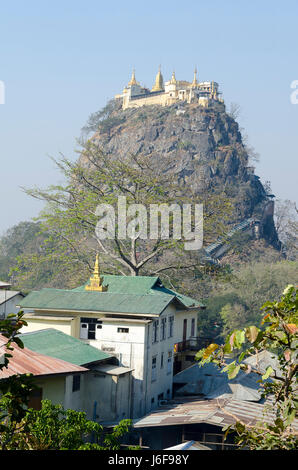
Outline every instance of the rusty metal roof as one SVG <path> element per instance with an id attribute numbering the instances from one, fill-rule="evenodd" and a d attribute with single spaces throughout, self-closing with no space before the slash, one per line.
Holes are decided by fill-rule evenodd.
<path id="1" fill-rule="evenodd" d="M 219 399 L 203 400 L 196 397 L 185 397 L 171 400 L 165 405 L 158 408 L 142 418 L 133 421 L 134 428 L 153 427 L 205 423 L 215 425 L 223 428 L 227 425 L 234 424 L 236 420 L 240 420 L 246 424 L 254 424 L 258 421 L 262 420 L 268 422 L 270 422 L 274 416 L 272 412 L 267 412 L 267 404 L 254 403 L 240 400 L 230 399 Z M 298 430 L 298 418 L 292 423 L 293 429 Z"/>
<path id="2" fill-rule="evenodd" d="M 14 349 L 11 353 L 13 357 L 9 359 L 8 368 L 3 368 L 0 372 L 0 379 L 4 379 L 13 375 L 30 373 L 36 376 L 55 375 L 59 374 L 80 373 L 89 371 L 86 368 L 72 364 L 68 362 L 48 356 L 32 351 L 26 348 L 22 349 L 13 343 L 12 345 Z M 0 334 L 0 347 L 1 354 L 5 352 L 5 345 L 7 342 L 7 338 Z"/>

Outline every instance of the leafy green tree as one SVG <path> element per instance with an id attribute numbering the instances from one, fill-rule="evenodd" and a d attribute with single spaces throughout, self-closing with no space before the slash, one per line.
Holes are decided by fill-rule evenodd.
<path id="1" fill-rule="evenodd" d="M 40 223 L 24 221 L 8 229 L 4 235 L 0 239 L 0 280 L 11 280 L 10 271 L 16 264 L 17 258 L 25 253 L 37 253 L 44 237 L 40 236 Z"/>
<path id="2" fill-rule="evenodd" d="M 219 278 L 209 286 L 208 291 L 209 296 L 206 300 L 206 311 L 200 315 L 200 319 L 199 324 L 200 332 L 203 336 L 207 331 L 207 335 L 217 341 L 224 340 L 225 336 L 233 330 L 253 324 L 259 327 L 262 320 L 262 316 L 259 308 L 268 300 L 272 301 L 279 296 L 285 284 L 291 284 L 296 277 L 297 269 L 297 262 L 284 260 L 276 262 L 257 262 L 249 263 L 234 267 L 231 273 L 224 278 Z M 214 323 L 220 326 L 215 331 L 213 327 Z M 213 331 L 217 336 L 208 334 Z"/>
<path id="3" fill-rule="evenodd" d="M 225 231 L 229 213 L 232 209 L 231 203 L 223 193 L 192 194 L 191 188 L 183 189 L 175 179 L 175 175 L 168 171 L 171 163 L 164 155 L 158 169 L 153 166 L 150 156 L 132 155 L 123 160 L 116 156 L 104 154 L 94 139 L 84 142 L 79 161 L 74 163 L 63 157 L 57 164 L 67 182 L 65 185 L 53 186 L 45 190 L 37 188 L 25 191 L 31 196 L 45 201 L 47 205 L 40 215 L 40 221 L 47 232 L 61 241 L 53 250 L 53 255 L 59 255 L 61 265 L 72 263 L 79 270 L 84 263 L 92 269 L 95 252 L 99 251 L 106 271 L 132 275 L 163 273 L 167 270 L 173 269 L 198 268 L 201 264 L 201 260 L 197 252 L 185 252 L 184 247 L 185 238 L 178 239 L 163 239 L 159 229 L 156 239 L 149 238 L 149 223 L 145 235 L 141 233 L 137 222 L 135 235 L 124 238 L 119 234 L 117 223 L 114 237 L 103 240 L 95 234 L 99 218 L 96 214 L 96 209 L 99 204 L 108 204 L 114 208 L 117 215 L 118 196 L 125 196 L 127 205 L 140 204 L 146 207 L 148 214 L 150 204 L 189 204 L 204 204 L 204 238 L 207 243 L 213 241 Z M 127 227 L 135 221 L 139 215 L 135 214 L 127 217 Z M 28 267 L 28 271 L 35 269 L 42 259 L 38 258 Z M 170 231 L 173 216 L 170 212 Z M 21 267 L 26 270 L 26 262 Z"/>
<path id="4" fill-rule="evenodd" d="M 61 405 L 53 405 L 50 400 L 43 400 L 41 410 L 28 409 L 21 422 L 20 429 L 14 433 L 6 447 L 7 450 L 119 450 L 121 439 L 129 430 L 131 424 L 131 420 L 122 420 L 113 430 L 111 434 L 103 436 L 103 428 L 99 423 L 86 419 L 86 413 L 80 412 L 69 409 L 65 410 Z"/>
<path id="5" fill-rule="evenodd" d="M 241 329 L 237 329 L 230 333 L 223 344 L 212 343 L 206 348 L 198 352 L 196 356 L 201 365 L 210 362 L 216 363 L 221 370 L 227 373 L 230 379 L 236 377 L 240 370 L 256 372 L 260 377 L 260 385 L 263 398 L 272 398 L 273 402 L 267 409 L 275 417 L 271 420 L 268 416 L 253 425 L 245 424 L 235 417 L 235 424 L 227 427 L 226 433 L 233 431 L 236 435 L 236 441 L 239 445 L 247 447 L 253 450 L 268 449 L 292 449 L 297 448 L 298 440 L 298 434 L 292 427 L 293 420 L 297 415 L 298 404 L 297 395 L 297 373 L 298 369 L 297 358 L 298 330 L 298 289 L 290 284 L 284 291 L 279 301 L 267 302 L 261 307 L 265 314 L 263 318 L 261 328 L 254 325 Z M 262 371 L 257 363 L 253 366 L 243 360 L 264 351 L 275 352 L 278 361 L 276 367 L 268 366 L 266 371 Z M 233 355 L 232 361 L 227 360 Z"/>
<path id="6" fill-rule="evenodd" d="M 222 330 L 222 334 L 225 336 L 232 330 L 243 327 L 249 322 L 246 307 L 240 303 L 236 302 L 232 304 L 228 303 L 220 310 L 220 316 L 222 320 L 223 327 Z"/>

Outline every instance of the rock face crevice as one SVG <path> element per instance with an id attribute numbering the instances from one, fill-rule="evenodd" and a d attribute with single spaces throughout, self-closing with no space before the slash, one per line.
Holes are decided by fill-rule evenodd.
<path id="1" fill-rule="evenodd" d="M 273 220 L 272 201 L 268 198 L 259 177 L 255 175 L 250 163 L 248 152 L 242 141 L 242 137 L 237 122 L 225 110 L 224 103 L 215 103 L 206 109 L 196 104 L 179 103 L 168 107 L 154 106 L 145 106 L 141 108 L 114 111 L 109 117 L 99 123 L 98 130 L 93 137 L 98 143 L 102 150 L 107 154 L 125 159 L 134 154 L 150 155 L 154 165 L 158 169 L 161 161 L 166 155 L 170 162 L 168 170 L 175 174 L 179 182 L 197 193 L 204 191 L 223 191 L 235 201 L 235 210 L 230 224 L 234 224 L 251 217 L 256 217 L 260 222 L 260 235 L 277 248 L 279 243 Z M 87 164 L 81 156 L 81 162 Z"/>

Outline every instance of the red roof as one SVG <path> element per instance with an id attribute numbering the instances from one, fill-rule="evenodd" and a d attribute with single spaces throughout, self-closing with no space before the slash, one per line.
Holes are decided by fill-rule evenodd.
<path id="1" fill-rule="evenodd" d="M 13 351 L 8 351 L 3 345 L 7 343 L 7 338 L 0 334 L 0 353 L 1 357 L 5 352 L 11 353 L 13 357 L 9 359 L 8 368 L 3 368 L 0 372 L 0 379 L 4 379 L 13 375 L 30 373 L 35 376 L 54 375 L 58 374 L 79 373 L 85 372 L 89 369 L 72 364 L 68 362 L 38 353 L 25 348 L 23 349 L 19 347 L 14 343 L 12 343 Z"/>

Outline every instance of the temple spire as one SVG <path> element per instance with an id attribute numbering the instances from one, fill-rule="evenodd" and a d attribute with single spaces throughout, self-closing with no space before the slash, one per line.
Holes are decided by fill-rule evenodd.
<path id="1" fill-rule="evenodd" d="M 175 75 L 175 71 L 173 71 L 172 76 L 170 82 L 172 84 L 176 84 L 177 82 Z"/>
<path id="2" fill-rule="evenodd" d="M 162 91 L 164 90 L 163 77 L 161 73 L 161 66 L 159 66 L 159 70 L 156 76 L 155 83 L 151 91 L 153 92 L 156 91 Z"/>
<path id="3" fill-rule="evenodd" d="M 197 69 L 196 66 L 194 72 L 194 76 L 191 86 L 193 87 L 197 87 L 199 84 L 197 80 Z"/>
<path id="4" fill-rule="evenodd" d="M 104 292 L 108 290 L 108 286 L 103 286 L 103 277 L 100 277 L 99 258 L 99 256 L 97 252 L 96 257 L 95 264 L 93 272 L 93 274 L 90 278 L 89 282 L 90 283 L 85 286 L 85 290 L 90 291 L 95 291 Z"/>
<path id="5" fill-rule="evenodd" d="M 133 69 L 131 79 L 128 84 L 129 86 L 133 85 L 137 85 L 137 82 L 135 76 L 135 69 Z"/>

